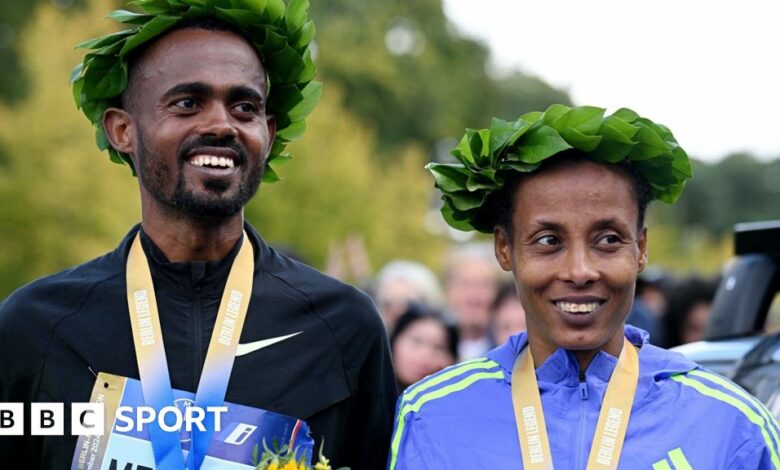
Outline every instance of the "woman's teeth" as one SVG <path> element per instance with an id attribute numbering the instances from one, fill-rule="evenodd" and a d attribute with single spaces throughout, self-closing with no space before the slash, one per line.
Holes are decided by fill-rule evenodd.
<path id="1" fill-rule="evenodd" d="M 558 302 L 557 302 L 556 301 L 556 306 L 561 310 L 568 313 L 589 313 L 595 310 L 599 307 L 600 303 L 599 302 L 587 303 Z"/>

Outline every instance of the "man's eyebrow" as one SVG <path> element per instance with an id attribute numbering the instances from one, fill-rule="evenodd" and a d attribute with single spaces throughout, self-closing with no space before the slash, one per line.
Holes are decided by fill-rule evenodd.
<path id="1" fill-rule="evenodd" d="M 535 230 L 539 230 L 544 229 L 558 231 L 562 230 L 562 225 L 558 223 L 542 219 L 534 220 L 531 224 Z"/>
<path id="2" fill-rule="evenodd" d="M 181 95 L 198 95 L 203 96 L 212 94 L 213 91 L 211 87 L 201 82 L 191 82 L 189 83 L 184 83 L 176 85 L 166 91 L 162 98 L 166 99 Z"/>
<path id="3" fill-rule="evenodd" d="M 260 103 L 264 103 L 265 99 L 264 95 L 258 90 L 248 86 L 237 86 L 231 87 L 228 93 L 228 101 L 232 102 L 241 99 L 251 99 Z"/>

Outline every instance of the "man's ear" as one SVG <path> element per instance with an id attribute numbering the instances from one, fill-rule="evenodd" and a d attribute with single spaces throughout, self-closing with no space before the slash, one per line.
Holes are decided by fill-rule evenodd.
<path id="1" fill-rule="evenodd" d="M 268 147 L 265 157 L 266 162 L 273 146 L 276 134 L 276 123 L 275 116 L 271 115 L 266 116 L 268 131 L 269 138 Z"/>
<path id="2" fill-rule="evenodd" d="M 647 228 L 643 227 L 640 237 L 638 241 L 639 256 L 638 263 L 638 271 L 641 272 L 644 270 L 647 265 L 648 261 L 647 244 Z"/>
<path id="3" fill-rule="evenodd" d="M 494 250 L 496 258 L 499 264 L 504 271 L 512 271 L 513 266 L 512 247 L 512 241 L 505 228 L 498 226 L 494 227 Z"/>
<path id="4" fill-rule="evenodd" d="M 110 143 L 113 148 L 120 152 L 131 156 L 133 163 L 137 166 L 135 159 L 136 126 L 133 117 L 126 111 L 121 108 L 107 108 L 103 115 L 103 127 Z"/>

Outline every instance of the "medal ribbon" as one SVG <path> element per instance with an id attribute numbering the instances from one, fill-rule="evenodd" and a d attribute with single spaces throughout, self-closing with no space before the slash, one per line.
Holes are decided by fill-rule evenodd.
<path id="1" fill-rule="evenodd" d="M 587 470 L 616 469 L 619 461 L 637 386 L 639 371 L 639 361 L 636 349 L 626 338 L 615 369 L 609 382 L 600 413 L 593 442 L 588 459 Z M 554 468 L 532 356 L 529 347 L 524 351 L 520 354 L 515 362 L 512 375 L 512 399 L 523 462 L 524 470 L 550 470 Z"/>
<path id="2" fill-rule="evenodd" d="M 174 406 L 173 395 L 167 364 L 153 283 L 147 260 L 140 243 L 140 235 L 136 235 L 127 259 L 127 295 L 134 342 L 145 405 L 153 407 L 158 413 L 164 406 Z M 195 406 L 205 411 L 209 406 L 222 406 L 251 295 L 254 266 L 254 256 L 252 246 L 244 232 L 241 247 L 233 263 L 226 283 L 195 398 Z M 191 446 L 186 467 L 184 461 L 179 432 L 167 432 L 161 429 L 156 419 L 148 425 L 157 470 L 199 469 L 205 457 L 214 429 L 213 413 L 206 412 L 204 417 L 202 430 L 197 424 L 193 425 Z"/>

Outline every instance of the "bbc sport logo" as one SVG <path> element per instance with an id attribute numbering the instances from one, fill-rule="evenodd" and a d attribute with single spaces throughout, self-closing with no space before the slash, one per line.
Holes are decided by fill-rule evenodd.
<path id="1" fill-rule="evenodd" d="M 142 432 L 147 425 L 156 422 L 163 431 L 170 432 L 182 431 L 189 434 L 195 428 L 205 432 L 204 420 L 207 414 L 213 414 L 213 429 L 218 433 L 221 429 L 222 415 L 228 411 L 227 406 L 211 406 L 204 408 L 189 404 L 183 407 L 173 405 L 162 407 L 159 411 L 147 406 L 119 406 L 111 422 L 115 422 L 117 431 L 135 431 Z M 65 436 L 64 424 L 65 412 L 64 403 L 31 403 L 29 407 L 29 416 L 25 416 L 25 403 L 0 403 L 0 436 L 23 435 L 25 430 L 25 418 L 29 417 L 30 435 Z M 103 403 L 72 403 L 70 407 L 70 436 L 101 436 L 105 434 L 105 408 Z"/>

